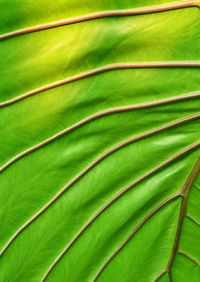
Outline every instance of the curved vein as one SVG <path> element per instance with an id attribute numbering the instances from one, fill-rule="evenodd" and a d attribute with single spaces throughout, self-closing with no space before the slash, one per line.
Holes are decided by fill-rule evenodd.
<path id="1" fill-rule="evenodd" d="M 4 165 L 0 168 L 0 172 L 2 172 L 11 165 L 18 160 L 27 155 L 48 144 L 60 137 L 70 132 L 79 127 L 92 121 L 102 117 L 108 115 L 121 112 L 134 110 L 146 108 L 156 106 L 167 104 L 175 102 L 182 101 L 189 99 L 196 98 L 200 97 L 200 91 L 199 93 L 195 93 L 187 95 L 185 95 L 177 97 L 170 98 L 163 100 L 152 102 L 145 103 L 143 104 L 133 105 L 115 108 L 110 109 L 100 112 L 88 117 L 77 123 L 71 126 L 55 135 L 40 143 L 21 153 L 9 161 Z"/>
<path id="2" fill-rule="evenodd" d="M 199 157 L 187 180 L 182 189 L 177 193 L 172 196 L 162 203 L 157 207 L 149 214 L 144 218 L 142 222 L 138 224 L 136 228 L 134 230 L 128 237 L 112 255 L 104 264 L 96 276 L 94 280 L 95 281 L 96 281 L 102 272 L 109 263 L 115 256 L 127 243 L 133 236 L 143 225 L 148 219 L 158 211 L 165 205 L 174 199 L 182 195 L 182 199 L 180 215 L 177 231 L 175 241 L 173 247 L 172 253 L 169 260 L 167 267 L 156 279 L 157 281 L 164 273 L 168 272 L 169 274 L 170 281 L 172 281 L 171 273 L 171 268 L 174 258 L 174 257 L 177 252 L 181 229 L 185 211 L 186 211 L 186 207 L 188 196 L 189 191 L 199 171 L 200 167 L 200 159 Z"/>
<path id="3" fill-rule="evenodd" d="M 200 190 L 199 186 L 196 185 L 198 184 L 194 184 L 194 186 L 199 192 Z"/>
<path id="4" fill-rule="evenodd" d="M 73 239 L 62 252 L 57 258 L 48 270 L 42 280 L 43 281 L 44 281 L 55 266 L 64 255 L 71 247 L 80 236 L 96 219 L 99 216 L 114 202 L 129 190 L 142 181 L 153 174 L 158 171 L 185 154 L 194 149 L 200 145 L 200 141 L 199 143 L 194 145 L 194 147 L 192 146 L 178 154 L 166 161 L 141 177 L 129 185 L 121 191 L 116 195 L 98 211 L 88 222 L 78 233 Z M 168 203 L 168 200 L 164 201 Z M 165 272 L 161 273 L 164 274 L 164 273 Z"/>
<path id="5" fill-rule="evenodd" d="M 165 61 L 167 62 L 147 62 L 129 63 L 115 64 L 102 67 L 77 75 L 74 76 L 69 78 L 46 85 L 19 96 L 7 101 L 0 103 L 0 107 L 3 107 L 9 105 L 26 98 L 50 89 L 70 83 L 84 78 L 92 76 L 97 74 L 102 73 L 109 71 L 123 69 L 127 69 L 148 68 L 184 68 L 188 67 L 193 68 L 199 68 L 200 66 L 200 62 L 190 61 L 169 62 Z"/>
<path id="6" fill-rule="evenodd" d="M 156 282 L 166 273 L 168 272 L 165 270 L 159 274 L 154 281 L 155 282 Z"/>
<path id="7" fill-rule="evenodd" d="M 196 119 L 200 118 L 200 114 L 197 114 L 174 122 L 155 129 L 151 130 L 140 135 L 136 136 L 121 143 L 103 154 L 93 162 L 85 169 L 79 174 L 69 183 L 52 198 L 48 203 L 29 220 L 13 235 L 5 246 L 0 253 L 0 257 L 2 255 L 15 239 L 20 233 L 36 219 L 44 212 L 66 191 L 83 176 L 90 170 L 100 162 L 113 153 L 126 146 L 132 143 L 152 135 L 174 127 Z M 189 149 L 190 150 L 199 146 L 199 142 Z"/>
<path id="8" fill-rule="evenodd" d="M 91 14 L 63 20 L 45 24 L 40 25 L 23 29 L 14 31 L 6 34 L 0 35 L 0 40 L 6 39 L 15 36 L 29 33 L 43 30 L 57 27 L 86 21 L 101 18 L 110 17 L 123 16 L 136 15 L 154 13 L 162 12 L 172 10 L 184 8 L 191 7 L 199 6 L 199 1 L 197 0 L 193 0 L 195 1 L 185 1 L 173 3 L 162 5 L 149 7 L 141 8 L 118 10 L 106 11 L 102 12 L 98 12 Z"/>
<path id="9" fill-rule="evenodd" d="M 196 265 L 200 267 L 200 264 L 195 260 L 191 257 L 185 253 L 181 251 L 178 251 L 177 253 L 182 255 L 194 262 Z"/>
<path id="10" fill-rule="evenodd" d="M 188 215 L 185 215 L 185 217 L 187 217 L 189 219 L 198 226 L 200 227 L 200 223 L 198 222 L 192 217 Z"/>

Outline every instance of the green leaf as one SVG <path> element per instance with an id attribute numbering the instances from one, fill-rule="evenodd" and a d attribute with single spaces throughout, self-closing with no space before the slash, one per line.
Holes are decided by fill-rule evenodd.
<path id="1" fill-rule="evenodd" d="M 71 0 L 67 1 L 27 0 L 0 0 L 1 15 L 0 28 L 0 173 L 0 282 L 54 281 L 58 282 L 97 281 L 125 281 L 149 282 L 153 281 L 200 282 L 200 172 L 200 142 L 199 137 L 200 79 L 200 16 L 199 1 L 183 1 L 139 0 L 107 1 Z"/>

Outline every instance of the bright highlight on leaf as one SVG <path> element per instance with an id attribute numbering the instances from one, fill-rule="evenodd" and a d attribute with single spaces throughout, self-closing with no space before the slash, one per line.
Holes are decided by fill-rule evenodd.
<path id="1" fill-rule="evenodd" d="M 12 281 L 23 282 L 35 281 L 82 282 L 89 281 L 150 282 L 154 281 L 185 282 L 199 282 L 200 278 L 200 133 L 200 51 L 200 1 L 122 0 L 105 1 L 73 0 L 66 1 L 28 0 L 1 0 L 0 37 L 0 238 L 0 282 Z"/>

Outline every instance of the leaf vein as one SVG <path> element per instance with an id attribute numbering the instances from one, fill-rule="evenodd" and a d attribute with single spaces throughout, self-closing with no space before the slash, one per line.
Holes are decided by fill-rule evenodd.
<path id="1" fill-rule="evenodd" d="M 194 223 L 200 227 L 200 223 L 198 222 L 192 217 L 188 215 L 185 215 L 185 217 L 186 217 L 192 221 Z"/>
<path id="2" fill-rule="evenodd" d="M 4 253 L 11 244 L 20 233 L 36 219 L 44 212 L 66 191 L 83 176 L 91 169 L 95 166 L 101 161 L 116 151 L 132 143 L 152 135 L 165 130 L 184 123 L 195 119 L 200 117 L 200 114 L 196 115 L 194 115 L 163 126 L 147 132 L 143 134 L 136 136 L 121 143 L 111 149 L 103 154 L 93 162 L 85 169 L 79 174 L 68 184 L 53 197 L 48 203 L 29 220 L 13 235 L 5 246 L 0 253 L 0 256 Z M 193 145 L 182 152 L 176 156 L 176 158 L 197 147 L 200 145 L 200 142 L 198 142 Z"/>
<path id="3" fill-rule="evenodd" d="M 178 251 L 177 253 L 184 256 L 192 261 L 198 266 L 200 267 L 200 264 L 195 260 L 191 257 L 185 253 L 181 251 Z"/>
<path id="4" fill-rule="evenodd" d="M 173 10 L 192 7 L 198 7 L 199 5 L 199 1 L 195 0 L 191 1 L 186 1 L 171 3 L 169 4 L 156 6 L 140 8 L 119 10 L 115 10 L 100 12 L 95 13 L 82 16 L 69 19 L 62 20 L 36 26 L 26 28 L 0 35 L 0 40 L 2 40 L 16 36 L 34 32 L 52 28 L 78 23 L 91 20 L 103 18 L 108 17 L 124 16 L 137 15 L 155 13 Z"/>
<path id="5" fill-rule="evenodd" d="M 105 66 L 85 72 L 86 73 L 79 74 L 69 78 L 46 85 L 26 93 L 7 101 L 0 103 L 0 107 L 3 107 L 17 102 L 31 96 L 59 86 L 65 85 L 72 82 L 85 78 L 92 76 L 109 71 L 119 70 L 126 69 L 130 69 L 151 68 L 200 68 L 200 62 L 196 61 L 172 61 L 170 62 L 167 61 L 163 62 L 146 62 L 126 63 L 116 64 Z"/>

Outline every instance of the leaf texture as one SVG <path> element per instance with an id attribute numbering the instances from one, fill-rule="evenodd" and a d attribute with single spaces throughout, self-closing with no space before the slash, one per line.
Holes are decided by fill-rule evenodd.
<path id="1" fill-rule="evenodd" d="M 54 281 L 59 282 L 95 281 L 180 282 L 200 282 L 200 172 L 200 133 L 200 78 L 200 14 L 199 1 L 170 1 L 152 0 L 94 1 L 0 0 L 1 15 L 0 24 L 0 224 L 0 282 Z"/>

